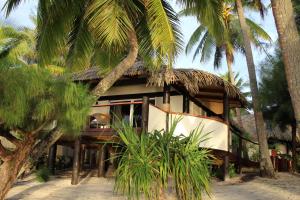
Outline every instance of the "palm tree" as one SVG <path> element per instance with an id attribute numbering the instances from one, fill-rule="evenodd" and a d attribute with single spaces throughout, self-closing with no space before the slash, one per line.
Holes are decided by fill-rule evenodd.
<path id="1" fill-rule="evenodd" d="M 245 52 L 238 16 L 234 12 L 234 7 L 229 3 L 223 3 L 222 10 L 222 19 L 223 19 L 228 37 L 224 38 L 224 40 L 221 40 L 220 34 L 216 36 L 211 34 L 208 26 L 200 21 L 201 24 L 199 26 L 194 32 L 191 37 L 186 47 L 186 53 L 188 53 L 197 45 L 193 58 L 194 60 L 197 55 L 201 54 L 200 62 L 205 62 L 206 60 L 211 58 L 211 57 L 214 52 L 214 67 L 219 69 L 221 60 L 224 55 L 226 56 L 227 65 L 229 74 L 229 78 L 228 80 L 234 84 L 234 74 L 232 69 L 232 65 L 234 60 L 234 54 L 236 51 L 240 52 L 244 54 Z M 250 29 L 251 36 L 250 37 L 252 44 L 261 49 L 263 44 L 260 40 L 264 40 L 270 42 L 271 40 L 270 36 L 265 32 L 263 28 L 250 19 L 246 17 L 246 21 Z M 181 14 L 187 15 L 191 14 L 189 10 L 183 10 Z"/>
<path id="2" fill-rule="evenodd" d="M 58 0 L 48 1 L 39 1 L 37 15 L 37 27 L 38 31 L 37 36 L 38 40 L 37 44 L 39 64 L 44 65 L 49 64 L 53 58 L 58 55 L 61 49 L 68 47 L 68 54 L 66 62 L 69 67 L 74 67 L 81 68 L 93 65 L 92 60 L 94 54 L 101 54 L 102 58 L 109 59 L 114 66 L 112 70 L 103 78 L 95 88 L 93 92 L 95 96 L 100 96 L 112 86 L 114 82 L 120 78 L 135 62 L 138 55 L 142 58 L 151 58 L 158 66 L 163 63 L 171 66 L 174 59 L 181 47 L 181 35 L 178 29 L 178 20 L 175 12 L 166 0 L 132 1 L 104 0 L 105 1 L 65 0 Z M 22 1 L 20 0 L 7 0 L 6 5 L 7 14 Z"/>
<path id="3" fill-rule="evenodd" d="M 299 66 L 300 60 L 300 39 L 294 17 L 294 12 L 292 2 L 291 0 L 271 0 L 272 8 L 275 21 L 279 38 L 279 41 L 282 53 L 287 82 L 289 91 L 291 98 L 298 130 L 299 132 L 300 128 L 300 103 L 299 98 L 300 100 L 300 78 L 299 80 L 300 74 Z"/>
<path id="4" fill-rule="evenodd" d="M 236 0 L 237 10 L 238 15 L 242 31 L 243 38 L 246 58 L 248 69 L 250 85 L 251 92 L 252 96 L 254 116 L 255 118 L 256 129 L 258 137 L 260 152 L 260 170 L 261 176 L 274 177 L 275 175 L 274 168 L 273 168 L 269 154 L 267 140 L 267 136 L 264 130 L 264 121 L 259 100 L 258 99 L 258 88 L 255 69 L 251 45 L 250 35 L 250 30 L 245 18 L 244 13 L 243 7 L 242 0 Z M 259 4 L 261 0 L 255 0 Z"/>

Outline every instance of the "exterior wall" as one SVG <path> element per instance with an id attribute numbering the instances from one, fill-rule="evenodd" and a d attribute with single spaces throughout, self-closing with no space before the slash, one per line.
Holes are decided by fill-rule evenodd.
<path id="1" fill-rule="evenodd" d="M 210 101 L 201 101 L 205 106 L 217 114 L 222 114 L 223 112 L 223 103 L 216 102 Z"/>
<path id="2" fill-rule="evenodd" d="M 228 126 L 221 122 L 211 119 L 198 117 L 190 115 L 184 115 L 170 114 L 170 122 L 177 117 L 182 117 L 182 120 L 178 124 L 175 130 L 175 136 L 183 135 L 188 136 L 190 132 L 199 126 L 204 129 L 202 133 L 204 135 L 208 134 L 205 141 L 200 144 L 200 147 L 210 148 L 215 149 L 227 151 L 228 149 Z M 163 111 L 151 105 L 149 107 L 149 114 L 148 131 L 150 132 L 154 130 L 161 130 L 166 128 L 166 112 Z"/>
<path id="3" fill-rule="evenodd" d="M 175 135 L 179 136 L 180 135 L 182 134 L 187 136 L 189 133 L 199 126 L 202 128 L 202 134 L 204 135 L 208 134 L 207 136 L 202 139 L 207 139 L 201 143 L 199 147 L 202 147 L 221 150 L 227 151 L 228 149 L 228 127 L 225 123 L 219 122 L 215 120 L 206 118 L 202 118 L 194 116 L 188 115 L 181 115 L 182 119 L 178 124 L 175 130 Z M 174 119 L 180 115 L 176 115 L 172 114 L 170 119 Z"/>
<path id="4" fill-rule="evenodd" d="M 190 100 L 189 106 L 190 104 L 190 113 L 194 115 L 199 115 L 206 116 L 205 110 L 204 112 L 203 109 L 191 101 Z"/>
<path id="5" fill-rule="evenodd" d="M 162 92 L 163 89 L 159 87 L 150 87 L 152 86 L 146 87 L 145 84 L 138 84 L 138 85 L 120 86 L 116 86 L 109 89 L 103 96 L 123 95 L 130 94 L 148 93 L 153 92 Z"/>
<path id="6" fill-rule="evenodd" d="M 107 107 L 91 107 L 90 114 L 91 115 L 96 113 L 109 114 L 109 106 L 105 106 Z M 98 105 L 102 105 L 109 104 L 109 101 L 98 101 Z"/>
<path id="7" fill-rule="evenodd" d="M 181 95 L 177 95 L 179 96 L 171 96 L 170 99 L 170 108 L 172 112 L 180 112 L 180 114 L 183 110 L 183 96 Z M 163 98 L 161 97 L 156 97 L 155 100 L 155 105 L 160 108 L 163 108 Z"/>
<path id="8" fill-rule="evenodd" d="M 166 128 L 166 113 L 163 111 L 151 105 L 149 105 L 149 115 L 148 128 L 148 132 L 151 132 L 155 130 L 161 130 Z"/>

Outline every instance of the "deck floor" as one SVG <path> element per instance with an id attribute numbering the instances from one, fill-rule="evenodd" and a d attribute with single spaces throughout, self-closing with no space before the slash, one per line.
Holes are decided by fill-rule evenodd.
<path id="1" fill-rule="evenodd" d="M 37 183 L 36 181 L 28 179 L 27 181 L 19 182 L 8 194 L 8 200 L 17 200 L 21 199 L 26 200 L 63 200 L 61 199 L 70 200 L 125 200 L 126 198 L 119 195 L 115 195 L 112 191 L 114 182 L 113 179 L 108 179 L 90 176 L 90 174 L 81 181 L 79 185 L 73 186 L 70 183 L 70 178 L 67 176 L 58 177 L 53 179 L 46 183 Z M 215 200 L 280 200 L 300 200 L 300 176 L 296 176 L 285 173 L 279 173 L 279 178 L 271 180 L 258 177 L 242 182 L 237 178 L 233 179 L 226 183 L 222 182 L 213 181 L 212 190 L 212 199 Z M 170 200 L 176 198 L 169 197 Z M 209 199 L 208 197 L 204 199 Z"/>

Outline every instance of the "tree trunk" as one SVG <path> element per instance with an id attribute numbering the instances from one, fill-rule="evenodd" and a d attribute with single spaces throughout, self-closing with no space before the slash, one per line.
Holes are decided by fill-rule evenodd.
<path id="1" fill-rule="evenodd" d="M 300 38 L 297 29 L 294 16 L 294 12 L 292 2 L 291 0 L 271 0 L 273 13 L 275 20 L 276 25 L 279 38 L 280 45 L 283 57 L 283 60 L 285 68 L 286 77 L 295 115 L 295 117 L 297 124 L 297 129 L 300 130 L 300 69 L 299 65 L 300 63 Z"/>
<path id="2" fill-rule="evenodd" d="M 295 172 L 296 170 L 297 161 L 296 148 L 296 141 L 297 127 L 295 122 L 293 123 L 292 124 L 292 172 Z"/>
<path id="3" fill-rule="evenodd" d="M 101 80 L 95 88 L 94 87 L 93 93 L 97 98 L 105 93 L 118 79 L 122 77 L 122 75 L 134 65 L 138 54 L 138 43 L 136 34 L 134 30 L 132 30 L 129 34 L 128 36 L 129 42 L 130 47 L 129 52 L 125 59 L 124 59 L 107 75 Z"/>
<path id="4" fill-rule="evenodd" d="M 249 28 L 246 23 L 242 4 L 242 0 L 236 0 L 237 10 L 242 31 L 246 56 L 247 63 L 250 83 L 251 93 L 252 94 L 253 106 L 255 121 L 257 134 L 258 136 L 260 152 L 260 170 L 261 176 L 275 177 L 275 173 L 271 161 L 269 154 L 268 147 L 267 138 L 264 127 L 264 122 L 262 113 L 260 109 L 260 104 L 258 100 L 258 91 L 256 75 L 254 62 L 252 52 L 250 40 L 249 35 Z"/>
<path id="5" fill-rule="evenodd" d="M 19 175 L 24 174 L 22 173 L 29 174 L 32 168 L 35 163 L 31 161 L 37 161 L 43 154 L 47 152 L 51 145 L 52 146 L 63 134 L 63 132 L 59 129 L 54 129 L 48 134 L 46 138 L 45 138 L 35 145 L 32 151 L 29 156 L 29 159 L 27 159 Z"/>
<path id="6" fill-rule="evenodd" d="M 35 142 L 34 138 L 29 136 L 27 140 L 22 143 L 9 159 L 5 160 L 0 167 L 0 175 L 1 179 L 0 184 L 0 200 L 4 200 L 5 197 L 11 187 L 12 187 L 16 180 L 19 173 L 19 172 L 27 159 L 32 149 Z"/>

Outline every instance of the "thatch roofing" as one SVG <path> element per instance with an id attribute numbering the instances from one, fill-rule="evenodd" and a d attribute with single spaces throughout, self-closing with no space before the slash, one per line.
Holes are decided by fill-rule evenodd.
<path id="1" fill-rule="evenodd" d="M 241 93 L 237 87 L 225 80 L 216 75 L 202 70 L 188 69 L 181 69 L 177 68 L 173 69 L 169 69 L 165 67 L 155 71 L 145 68 L 142 62 L 136 62 L 134 66 L 124 74 L 123 78 L 136 78 L 143 77 L 147 78 L 147 86 L 154 86 L 163 87 L 164 83 L 184 86 L 184 87 L 190 94 L 195 95 L 199 94 L 203 89 L 215 91 L 226 91 L 230 98 L 240 102 L 244 107 L 247 103 L 245 98 Z M 73 80 L 78 81 L 100 80 L 102 75 L 99 75 L 99 68 L 93 66 L 92 68 L 73 74 Z"/>

